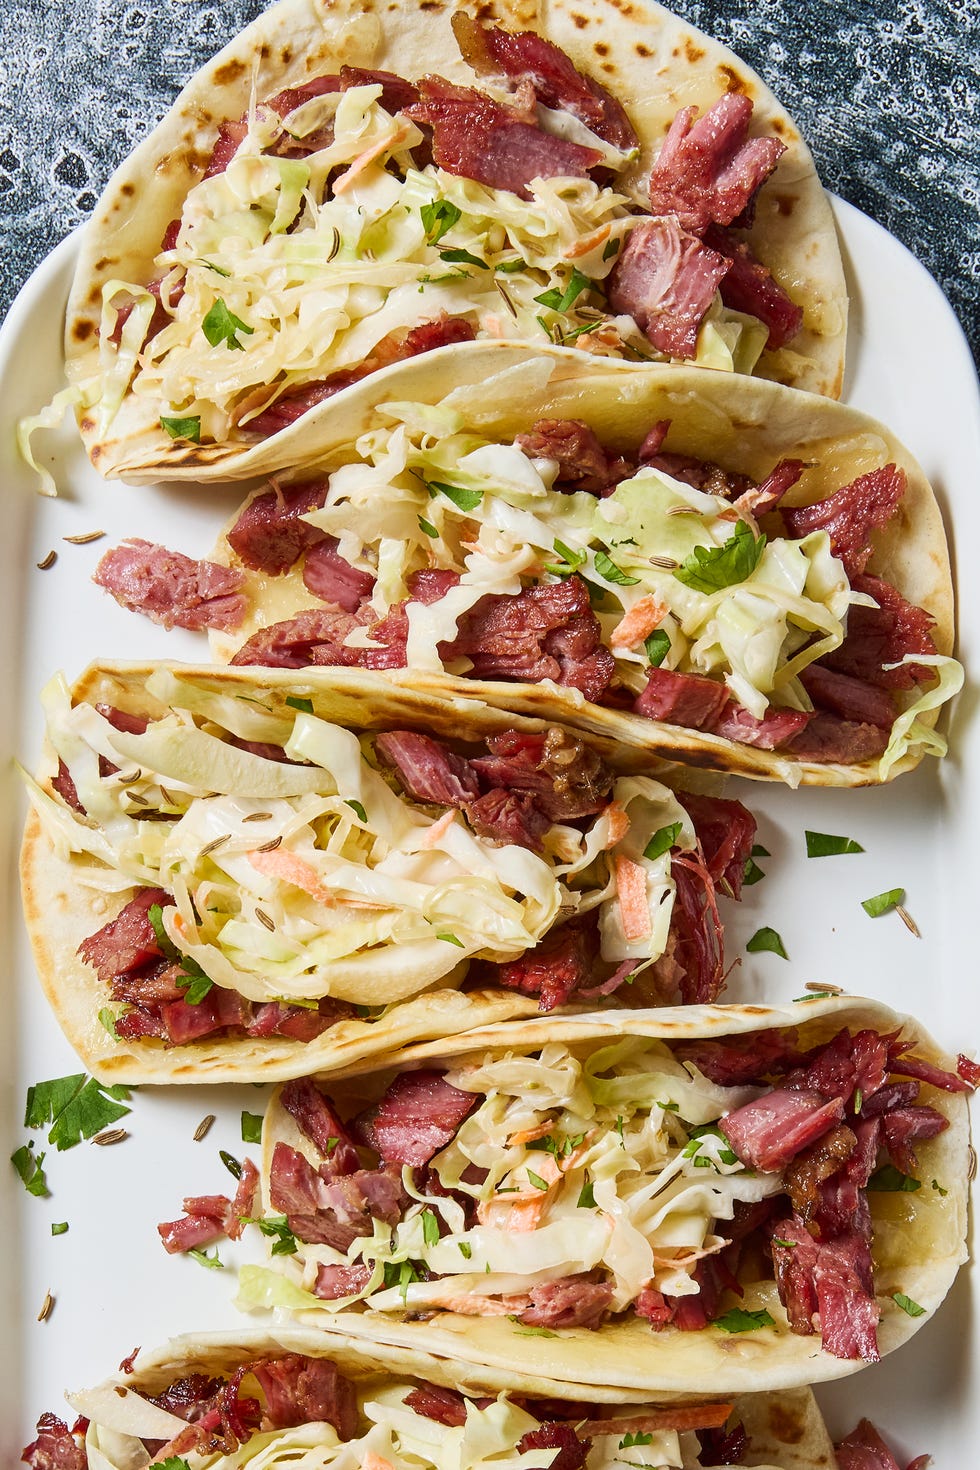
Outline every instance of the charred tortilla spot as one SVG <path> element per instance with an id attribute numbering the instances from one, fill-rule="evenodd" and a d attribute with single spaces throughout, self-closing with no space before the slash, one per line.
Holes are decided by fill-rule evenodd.
<path id="1" fill-rule="evenodd" d="M 213 77 L 214 82 L 220 86 L 229 85 L 239 80 L 245 74 L 246 68 L 244 61 L 236 59 L 230 59 L 215 70 Z M 264 55 L 268 48 L 263 48 Z"/>
<path id="2" fill-rule="evenodd" d="M 615 64 L 608 62 L 603 62 L 601 69 L 608 74 L 615 75 L 617 71 Z"/>
<path id="3" fill-rule="evenodd" d="M 133 184 L 128 181 L 122 184 L 120 192 L 128 198 L 132 196 L 135 192 L 135 188 Z"/>
<path id="4" fill-rule="evenodd" d="M 635 45 L 636 54 L 644 58 L 649 58 L 653 54 L 650 48 L 643 43 L 637 42 Z"/>
<path id="5" fill-rule="evenodd" d="M 586 28 L 589 23 L 589 18 L 574 12 L 572 15 L 572 19 L 577 28 L 582 29 Z"/>
<path id="6" fill-rule="evenodd" d="M 113 258 L 103 256 L 95 264 L 94 269 L 96 273 L 101 273 L 112 267 L 116 263 Z"/>
<path id="7" fill-rule="evenodd" d="M 94 431 L 96 427 L 95 421 L 87 415 L 80 420 L 80 428 L 82 432 L 90 433 Z M 102 452 L 99 446 L 94 446 L 91 452 L 94 459 Z"/>
<path id="8" fill-rule="evenodd" d="M 259 55 L 262 60 L 267 60 L 271 54 L 271 48 L 268 43 L 263 43 L 260 48 Z"/>
<path id="9" fill-rule="evenodd" d="M 608 56 L 609 52 L 609 45 L 605 42 L 596 42 L 594 45 L 594 49 L 597 54 L 603 57 Z"/>
<path id="10" fill-rule="evenodd" d="M 770 193 L 769 198 L 769 203 L 775 205 L 779 214 L 786 217 L 791 216 L 797 201 L 791 196 Z"/>
<path id="11" fill-rule="evenodd" d="M 85 342 L 91 336 L 95 329 L 94 323 L 90 320 L 83 320 L 75 323 L 72 329 L 72 335 L 75 340 L 79 342 Z"/>
<path id="12" fill-rule="evenodd" d="M 704 49 L 695 44 L 690 38 L 686 38 L 684 45 L 687 59 L 691 64 L 695 64 L 701 60 L 705 54 Z"/>
<path id="13" fill-rule="evenodd" d="M 779 1443 L 792 1444 L 797 1444 L 801 1442 L 805 1433 L 805 1426 L 800 1415 L 787 1406 L 778 1403 L 770 1407 L 768 1418 L 774 1434 Z"/>
<path id="14" fill-rule="evenodd" d="M 749 90 L 744 81 L 730 66 L 720 63 L 716 70 L 728 93 L 744 93 L 748 95 Z"/>
<path id="15" fill-rule="evenodd" d="M 280 60 L 282 65 L 289 65 L 293 57 L 293 52 L 291 46 L 285 44 L 280 53 Z"/>

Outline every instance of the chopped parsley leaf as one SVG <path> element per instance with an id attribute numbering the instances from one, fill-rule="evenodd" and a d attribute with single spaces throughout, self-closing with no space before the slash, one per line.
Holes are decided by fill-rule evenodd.
<path id="1" fill-rule="evenodd" d="M 122 1103 L 130 1098 L 130 1089 L 120 1084 L 107 1087 L 82 1073 L 38 1083 L 28 1089 L 24 1125 L 33 1129 L 52 1124 L 47 1136 L 48 1141 L 60 1151 L 76 1146 L 83 1138 L 90 1138 L 129 1113 L 131 1109 Z"/>
<path id="2" fill-rule="evenodd" d="M 509 1320 L 516 1324 L 520 1335 L 554 1338 L 558 1336 L 557 1333 L 549 1329 L 538 1327 L 526 1327 L 521 1324 L 520 1317 L 515 1314 L 509 1314 Z"/>
<path id="3" fill-rule="evenodd" d="M 218 298 L 201 322 L 202 330 L 210 345 L 217 346 L 224 342 L 230 349 L 243 350 L 243 344 L 237 340 L 236 332 L 242 332 L 250 336 L 255 331 L 229 310 L 223 299 Z"/>
<path id="4" fill-rule="evenodd" d="M 941 1197 L 946 1197 L 948 1194 L 948 1190 L 940 1185 L 936 1179 L 931 1180 L 931 1188 L 938 1192 Z"/>
<path id="5" fill-rule="evenodd" d="M 682 822 L 676 822 L 659 829 L 653 835 L 644 850 L 644 858 L 651 861 L 655 860 L 670 850 L 674 845 L 682 829 Z"/>
<path id="6" fill-rule="evenodd" d="M 294 696 L 287 696 L 285 700 L 286 705 L 298 711 L 312 714 L 314 709 L 312 700 L 309 698 Z"/>
<path id="7" fill-rule="evenodd" d="M 714 1320 L 712 1324 L 730 1333 L 735 1333 L 755 1330 L 775 1325 L 772 1316 L 764 1309 L 757 1311 L 748 1311 L 741 1308 L 733 1308 L 718 1318 Z"/>
<path id="8" fill-rule="evenodd" d="M 746 861 L 744 866 L 742 882 L 744 886 L 752 886 L 763 879 L 767 875 L 751 856 Z"/>
<path id="9" fill-rule="evenodd" d="M 196 961 L 182 954 L 173 943 L 167 934 L 163 924 L 163 907 L 154 903 L 148 910 L 148 917 L 158 946 L 163 956 L 180 965 L 183 974 L 175 979 L 177 986 L 185 991 L 184 998 L 187 1004 L 198 1005 L 213 988 L 213 982 Z"/>
<path id="10" fill-rule="evenodd" d="M 577 571 L 587 561 L 587 555 L 584 551 L 580 552 L 569 547 L 559 539 L 554 542 L 554 552 L 562 558 L 562 562 L 557 564 L 544 564 L 544 570 L 560 577 L 565 577 Z"/>
<path id="11" fill-rule="evenodd" d="M 68 1233 L 69 1227 L 68 1222 L 52 1222 L 51 1227 L 51 1234 L 53 1237 L 62 1235 Z"/>
<path id="12" fill-rule="evenodd" d="M 419 515 L 417 519 L 419 527 L 427 536 L 434 539 L 438 539 L 440 534 L 437 528 L 431 522 Z"/>
<path id="13" fill-rule="evenodd" d="M 695 590 L 708 594 L 744 581 L 752 574 L 759 562 L 767 541 L 765 533 L 756 538 L 746 523 L 739 520 L 732 536 L 720 547 L 696 546 L 673 575 L 680 581 Z"/>
<path id="14" fill-rule="evenodd" d="M 444 495 L 463 512 L 468 513 L 481 503 L 483 491 L 468 489 L 441 482 L 432 481 L 427 482 L 430 494 L 440 493 Z"/>
<path id="15" fill-rule="evenodd" d="M 177 1456 L 170 1456 L 164 1461 L 156 1463 L 154 1470 L 191 1470 L 187 1460 Z"/>
<path id="16" fill-rule="evenodd" d="M 525 261 L 520 257 L 511 259 L 503 260 L 497 262 L 494 267 L 496 271 L 504 273 L 515 273 L 525 269 Z"/>
<path id="17" fill-rule="evenodd" d="M 242 1141 L 248 1143 L 260 1143 L 262 1136 L 263 1117 L 243 1110 L 241 1114 L 241 1133 Z"/>
<path id="18" fill-rule="evenodd" d="M 435 244 L 461 219 L 461 210 L 448 200 L 440 199 L 421 206 L 420 214 L 428 245 Z"/>
<path id="19" fill-rule="evenodd" d="M 36 1197 L 48 1197 L 50 1193 L 42 1165 L 45 1157 L 44 1153 L 35 1156 L 32 1143 L 28 1143 L 18 1148 L 11 1156 L 11 1160 L 28 1193 Z"/>
<path id="20" fill-rule="evenodd" d="M 485 271 L 491 270 L 488 263 L 465 249 L 458 248 L 444 250 L 439 252 L 441 259 L 450 264 L 464 264 L 471 265 Z"/>
<path id="21" fill-rule="evenodd" d="M 529 1182 L 537 1189 L 543 1191 L 547 1191 L 549 1187 L 548 1183 L 539 1175 L 528 1168 L 527 1175 Z"/>
<path id="22" fill-rule="evenodd" d="M 172 439 L 181 439 L 194 443 L 200 443 L 201 427 L 201 416 L 171 417 L 161 415 L 159 421 L 161 426 Z"/>
<path id="23" fill-rule="evenodd" d="M 459 947 L 464 947 L 463 942 L 456 936 L 450 933 L 437 933 L 436 938 L 441 941 L 453 944 Z"/>
<path id="24" fill-rule="evenodd" d="M 653 1433 L 639 1431 L 627 1433 L 619 1443 L 619 1449 L 626 1449 L 638 1446 L 651 1444 L 653 1440 Z"/>
<path id="25" fill-rule="evenodd" d="M 624 1128 L 624 1120 L 622 1115 L 619 1115 L 616 1120 L 615 1127 L 620 1139 L 621 1146 L 625 1151 Z"/>
<path id="26" fill-rule="evenodd" d="M 868 899 L 861 901 L 861 906 L 870 917 L 878 917 L 891 911 L 904 902 L 905 896 L 905 889 L 897 888 L 876 895 Z"/>
<path id="27" fill-rule="evenodd" d="M 356 800 L 348 800 L 344 803 L 352 809 L 361 822 L 367 822 L 367 816 L 366 811 L 362 803 Z"/>
<path id="28" fill-rule="evenodd" d="M 795 1249 L 797 1245 L 797 1242 L 775 1237 L 772 1237 L 772 1244 L 778 1246 L 788 1249 Z"/>
<path id="29" fill-rule="evenodd" d="M 98 1017 L 99 1021 L 105 1030 L 114 1041 L 118 1043 L 122 1041 L 117 1029 L 117 1014 L 109 1007 L 103 1007 L 98 1013 Z"/>
<path id="30" fill-rule="evenodd" d="M 921 1181 L 904 1173 L 891 1164 L 885 1164 L 871 1175 L 866 1186 L 869 1191 L 880 1192 L 917 1192 L 921 1187 Z"/>
<path id="31" fill-rule="evenodd" d="M 639 578 L 631 576 L 613 562 L 605 552 L 598 550 L 595 555 L 595 572 L 604 579 L 617 585 L 628 586 L 635 585 L 639 582 Z"/>
<path id="32" fill-rule="evenodd" d="M 751 850 L 751 857 L 770 857 L 771 855 L 768 849 L 761 844 L 754 844 Z"/>
<path id="33" fill-rule="evenodd" d="M 781 936 L 772 928 L 768 926 L 763 926 L 747 941 L 746 950 L 751 953 L 770 952 L 788 960 L 788 956 Z"/>
<path id="34" fill-rule="evenodd" d="M 671 647 L 669 635 L 662 629 L 657 629 L 644 640 L 644 646 L 649 663 L 653 667 L 661 666 Z"/>
<path id="35" fill-rule="evenodd" d="M 622 241 L 620 237 L 614 237 L 607 241 L 602 253 L 602 257 L 603 261 L 607 261 L 617 255 L 621 247 Z"/>
<path id="36" fill-rule="evenodd" d="M 384 1275 L 384 1286 L 388 1288 L 398 1286 L 403 1302 L 407 1302 L 407 1289 L 409 1284 L 423 1279 L 422 1270 L 419 1264 L 410 1260 L 399 1262 L 386 1261 L 383 1267 Z"/>
<path id="37" fill-rule="evenodd" d="M 209 1255 L 204 1251 L 197 1248 L 191 1248 L 185 1253 L 206 1268 L 213 1270 L 219 1270 L 224 1269 L 224 1263 L 220 1261 L 218 1254 L 216 1249 L 213 1255 Z"/>
<path id="38" fill-rule="evenodd" d="M 263 1235 L 274 1239 L 270 1254 L 274 1256 L 295 1254 L 297 1250 L 297 1240 L 289 1226 L 287 1216 L 279 1215 L 261 1218 L 247 1219 L 247 1223 L 255 1223 Z"/>
<path id="39" fill-rule="evenodd" d="M 459 1251 L 465 1259 L 469 1260 L 472 1256 L 472 1248 L 469 1242 L 464 1241 L 457 1242 Z"/>
<path id="40" fill-rule="evenodd" d="M 909 1316 L 915 1318 L 925 1314 L 926 1309 L 904 1293 L 895 1293 L 892 1298 L 898 1306 Z"/>
<path id="41" fill-rule="evenodd" d="M 438 1244 L 440 1237 L 439 1223 L 435 1214 L 431 1209 L 424 1209 L 421 1214 L 424 1241 L 427 1247 Z"/>
<path id="42" fill-rule="evenodd" d="M 559 313 L 567 312 L 583 292 L 593 286 L 593 282 L 574 267 L 565 291 L 553 288 L 533 298 L 538 303 Z"/>
<path id="43" fill-rule="evenodd" d="M 590 1181 L 585 1184 L 580 1193 L 577 1203 L 577 1208 L 596 1208 L 593 1183 Z"/>
<path id="44" fill-rule="evenodd" d="M 808 858 L 864 852 L 864 848 L 853 839 L 845 836 L 821 833 L 805 830 L 806 854 Z"/>

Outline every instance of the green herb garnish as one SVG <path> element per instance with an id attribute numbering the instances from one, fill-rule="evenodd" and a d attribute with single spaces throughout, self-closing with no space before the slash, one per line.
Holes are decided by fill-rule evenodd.
<path id="1" fill-rule="evenodd" d="M 741 521 L 736 525 L 733 536 L 720 547 L 697 546 L 673 574 L 678 580 L 695 590 L 707 594 L 744 581 L 752 574 L 759 562 L 766 544 L 765 533 L 756 538 L 746 523 Z"/>
<path id="2" fill-rule="evenodd" d="M 644 647 L 651 667 L 657 667 L 661 666 L 671 646 L 669 635 L 663 629 L 657 629 L 644 640 Z"/>
<path id="3" fill-rule="evenodd" d="M 421 206 L 420 214 L 428 245 L 435 244 L 461 219 L 461 210 L 449 201 L 441 199 Z"/>
<path id="4" fill-rule="evenodd" d="M 431 522 L 419 515 L 417 519 L 419 527 L 427 536 L 434 539 L 438 539 L 440 532 Z"/>
<path id="5" fill-rule="evenodd" d="M 472 511 L 481 502 L 483 491 L 468 489 L 441 482 L 432 481 L 427 482 L 430 494 L 440 493 L 444 495 L 464 513 Z"/>
<path id="6" fill-rule="evenodd" d="M 218 298 L 202 321 L 202 330 L 210 345 L 217 346 L 224 342 L 230 349 L 243 350 L 243 344 L 237 340 L 236 332 L 242 332 L 250 336 L 255 331 L 229 310 L 223 299 Z"/>
<path id="7" fill-rule="evenodd" d="M 658 829 L 653 835 L 644 850 L 644 858 L 651 861 L 655 860 L 670 850 L 674 845 L 682 829 L 682 822 L 676 822 Z"/>
<path id="8" fill-rule="evenodd" d="M 348 800 L 344 803 L 352 809 L 361 822 L 367 822 L 367 816 L 366 811 L 362 803 L 356 800 Z"/>
<path id="9" fill-rule="evenodd" d="M 600 550 L 595 553 L 595 569 L 598 575 L 604 579 L 617 585 L 627 586 L 636 585 L 641 579 L 631 576 L 614 563 L 606 553 Z"/>
<path id="10" fill-rule="evenodd" d="M 553 288 L 533 298 L 538 303 L 552 310 L 562 313 L 567 312 L 582 293 L 593 286 L 593 282 L 575 267 L 564 291 Z"/>
<path id="11" fill-rule="evenodd" d="M 28 1089 L 24 1125 L 33 1129 L 52 1124 L 47 1136 L 48 1141 L 60 1151 L 76 1146 L 83 1138 L 90 1138 L 129 1113 L 131 1109 L 121 1103 L 130 1098 L 130 1089 L 120 1084 L 107 1087 L 82 1073 L 38 1083 Z"/>
<path id="12" fill-rule="evenodd" d="M 236 1180 L 240 1180 L 243 1172 L 241 1163 L 232 1155 L 224 1150 L 219 1150 L 219 1156 L 220 1160 Z"/>
<path id="13" fill-rule="evenodd" d="M 181 439 L 195 443 L 200 443 L 201 427 L 201 416 L 177 417 L 160 416 L 159 421 L 161 426 L 172 439 Z"/>
<path id="14" fill-rule="evenodd" d="M 99 1021 L 105 1030 L 114 1041 L 118 1043 L 122 1041 L 117 1029 L 117 1015 L 110 1007 L 103 1007 L 98 1013 L 98 1017 Z"/>
<path id="15" fill-rule="evenodd" d="M 209 1255 L 204 1251 L 197 1248 L 191 1248 L 185 1253 L 189 1256 L 203 1266 L 212 1270 L 219 1270 L 224 1269 L 224 1263 L 220 1261 L 216 1248 L 213 1255 Z"/>
<path id="16" fill-rule="evenodd" d="M 51 1235 L 54 1237 L 68 1233 L 69 1227 L 68 1222 L 53 1222 L 51 1225 Z"/>
<path id="17" fill-rule="evenodd" d="M 463 942 L 456 936 L 450 933 L 437 933 L 436 938 L 441 941 L 453 944 L 459 947 L 464 947 Z"/>
<path id="18" fill-rule="evenodd" d="M 489 271 L 490 267 L 488 263 L 465 249 L 458 248 L 444 250 L 439 252 L 441 259 L 450 264 L 463 264 L 470 265 L 485 271 Z"/>
<path id="19" fill-rule="evenodd" d="M 314 710 L 313 702 L 310 698 L 294 696 L 287 696 L 285 699 L 285 704 L 294 709 L 301 712 L 312 714 Z"/>
<path id="20" fill-rule="evenodd" d="M 35 1156 L 32 1144 L 24 1144 L 11 1155 L 11 1161 L 15 1168 L 28 1193 L 36 1197 L 47 1197 L 50 1193 L 43 1168 L 44 1153 Z"/>
<path id="21" fill-rule="evenodd" d="M 457 1242 L 459 1251 L 465 1259 L 469 1260 L 472 1256 L 472 1249 L 470 1243 L 465 1241 Z"/>
<path id="22" fill-rule="evenodd" d="M 583 1186 L 577 1201 L 577 1208 L 596 1208 L 593 1183 L 590 1181 Z"/>
<path id="23" fill-rule="evenodd" d="M 904 1293 L 895 1293 L 892 1298 L 898 1306 L 909 1316 L 915 1318 L 925 1314 L 926 1309 Z"/>
<path id="24" fill-rule="evenodd" d="M 424 1209 L 421 1214 L 424 1243 L 430 1247 L 438 1244 L 440 1237 L 439 1223 L 436 1216 L 432 1210 Z"/>
<path id="25" fill-rule="evenodd" d="M 778 932 L 767 925 L 758 930 L 749 940 L 746 945 L 746 950 L 751 953 L 772 952 L 783 958 L 788 960 L 788 956 L 782 939 Z"/>
<path id="26" fill-rule="evenodd" d="M 905 896 L 905 889 L 897 888 L 879 894 L 865 900 L 861 901 L 861 906 L 870 917 L 878 917 L 891 911 L 904 902 Z"/>
<path id="27" fill-rule="evenodd" d="M 845 836 L 821 833 L 805 830 L 806 854 L 808 858 L 864 852 L 864 848 L 853 839 Z"/>
<path id="28" fill-rule="evenodd" d="M 537 1189 L 543 1191 L 547 1191 L 549 1187 L 548 1183 L 539 1175 L 528 1168 L 527 1175 L 529 1182 Z"/>
<path id="29" fill-rule="evenodd" d="M 241 1114 L 241 1133 L 242 1141 L 248 1143 L 261 1143 L 263 1119 L 262 1115 L 253 1114 L 243 1110 Z"/>
<path id="30" fill-rule="evenodd" d="M 587 553 L 576 551 L 557 539 L 554 544 L 554 552 L 562 559 L 560 563 L 544 565 L 544 570 L 560 577 L 565 577 L 577 571 L 587 561 Z"/>
<path id="31" fill-rule="evenodd" d="M 730 1333 L 736 1333 L 755 1330 L 774 1325 L 774 1318 L 764 1309 L 757 1311 L 747 1311 L 741 1308 L 733 1308 L 718 1318 L 714 1320 L 712 1324 Z"/>
<path id="32" fill-rule="evenodd" d="M 869 1191 L 880 1192 L 917 1192 L 921 1187 L 921 1181 L 904 1173 L 891 1164 L 885 1164 L 871 1175 L 866 1186 Z"/>
<path id="33" fill-rule="evenodd" d="M 627 1433 L 619 1443 L 619 1449 L 626 1449 L 638 1446 L 651 1444 L 653 1440 L 653 1434 L 645 1432 L 640 1431 L 633 1433 Z"/>

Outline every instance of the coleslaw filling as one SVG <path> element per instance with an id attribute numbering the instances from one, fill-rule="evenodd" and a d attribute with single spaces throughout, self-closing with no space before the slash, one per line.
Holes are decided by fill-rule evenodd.
<path id="1" fill-rule="evenodd" d="M 423 139 L 414 123 L 384 110 L 379 84 L 316 97 L 282 120 L 262 104 L 251 108 L 246 136 L 225 171 L 197 183 L 186 196 L 176 243 L 154 260 L 168 322 L 146 342 L 131 317 L 116 348 L 111 340 L 120 303 L 137 299 L 143 333 L 154 304 L 143 285 L 112 281 L 105 292 L 97 394 L 103 431 L 117 410 L 129 381 L 137 395 L 163 404 L 162 414 L 200 419 L 201 441 L 225 441 L 291 388 L 342 370 L 366 364 L 386 337 L 447 314 L 468 321 L 480 338 L 573 344 L 601 355 L 648 361 L 665 361 L 629 316 L 609 314 L 602 289 L 630 228 L 647 216 L 627 194 L 583 178 L 533 180 L 530 199 L 451 174 L 433 164 L 416 168 L 412 151 Z M 699 330 L 697 364 L 750 373 L 764 349 L 768 331 L 758 320 L 725 307 L 717 294 Z M 267 152 L 286 135 L 307 136 L 322 126 L 329 130 L 329 142 L 302 160 L 278 158 Z M 601 147 L 616 168 L 630 161 L 576 123 L 591 145 Z M 557 132 L 569 118 L 542 109 L 542 125 Z M 227 331 L 216 336 L 214 311 L 219 311 Z"/>
<path id="2" fill-rule="evenodd" d="M 693 1064 L 678 1061 L 665 1043 L 632 1037 L 578 1056 L 561 1043 L 549 1043 L 536 1056 L 490 1053 L 479 1062 L 448 1071 L 446 1081 L 460 1090 L 482 1094 L 481 1102 L 429 1165 L 439 1187 L 426 1188 L 410 1168 L 403 1169 L 403 1184 L 412 1201 L 395 1226 L 375 1219 L 372 1236 L 355 1238 L 346 1254 L 325 1245 L 300 1243 L 296 1254 L 277 1258 L 282 1278 L 260 1266 L 242 1268 L 239 1305 L 307 1307 L 330 1313 L 363 1299 L 375 1310 L 398 1312 L 439 1307 L 474 1315 L 518 1313 L 534 1287 L 600 1268 L 612 1283 L 611 1311 L 625 1311 L 648 1286 L 673 1298 L 699 1294 L 696 1264 L 729 1243 L 715 1226 L 733 1218 L 737 1201 L 756 1202 L 783 1191 L 781 1176 L 757 1174 L 742 1164 L 715 1125 L 721 1115 L 762 1094 L 764 1088 L 713 1085 Z M 363 1264 L 372 1269 L 365 1288 L 333 1302 L 312 1294 L 320 1266 Z M 446 1190 L 471 1200 L 477 1223 L 467 1223 L 469 1211 Z"/>
<path id="3" fill-rule="evenodd" d="M 647 777 L 619 777 L 613 784 L 610 806 L 580 826 L 556 822 L 544 836 L 542 853 L 476 835 L 460 812 L 420 805 L 380 772 L 371 740 L 317 717 L 304 697 L 274 709 L 262 699 L 218 694 L 164 669 L 149 677 L 146 689 L 166 712 L 139 733 L 121 729 L 85 699 L 75 703 L 61 675 L 50 681 L 42 697 L 54 764 L 72 778 L 78 806 L 28 776 L 29 796 L 59 857 L 79 857 L 75 879 L 94 895 L 158 886 L 174 896 L 160 916 L 168 941 L 213 982 L 253 1000 L 311 1000 L 328 995 L 370 1006 L 402 999 L 474 958 L 508 961 L 531 949 L 559 920 L 598 909 L 603 959 L 651 964 L 666 950 L 674 897 L 670 851 L 689 851 L 698 844 L 690 818 L 671 790 Z M 631 929 L 616 873 L 623 861 L 640 874 L 645 920 Z M 662 828 L 672 828 L 673 848 L 648 859 L 643 846 Z M 239 747 L 234 740 L 274 744 L 285 761 Z"/>

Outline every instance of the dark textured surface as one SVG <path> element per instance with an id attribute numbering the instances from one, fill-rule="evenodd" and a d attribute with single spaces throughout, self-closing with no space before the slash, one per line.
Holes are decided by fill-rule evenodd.
<path id="1" fill-rule="evenodd" d="M 900 0 L 899 5 L 813 0 L 787 7 L 779 0 L 674 0 L 673 9 L 735 49 L 760 72 L 790 111 L 809 140 L 824 183 L 886 226 L 921 259 L 944 287 L 980 361 L 980 4 L 977 0 Z M 254 0 L 227 0 L 221 5 L 165 0 L 143 6 L 112 0 L 8 0 L 0 13 L 0 88 L 6 104 L 0 126 L 0 184 L 6 220 L 5 248 L 0 259 L 0 311 L 5 311 L 23 280 L 56 242 L 87 215 L 113 167 L 163 114 L 182 82 L 232 34 L 265 7 Z"/>

